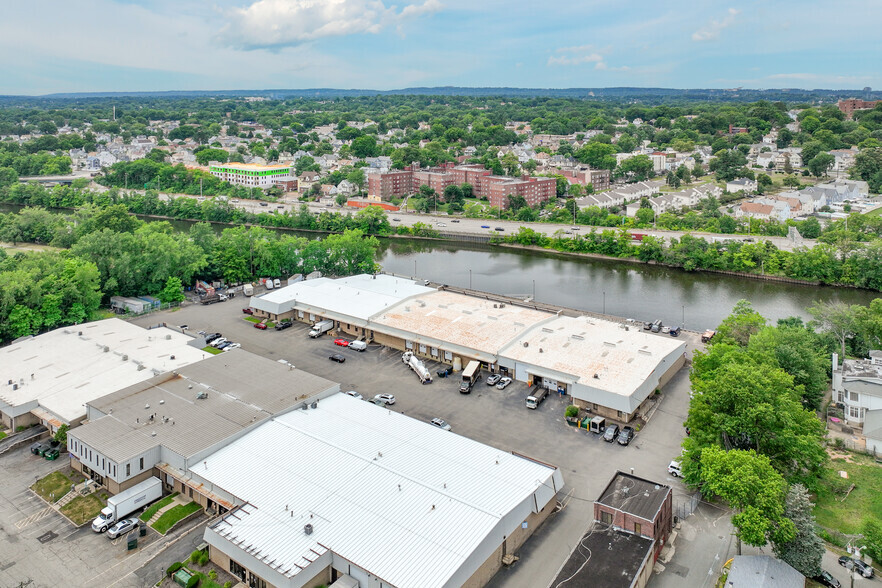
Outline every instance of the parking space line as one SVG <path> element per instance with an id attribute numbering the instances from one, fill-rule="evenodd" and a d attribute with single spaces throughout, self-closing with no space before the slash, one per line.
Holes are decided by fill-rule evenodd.
<path id="1" fill-rule="evenodd" d="M 45 507 L 45 508 L 15 523 L 14 525 L 18 530 L 22 530 L 50 514 L 54 509 L 51 507 Z"/>

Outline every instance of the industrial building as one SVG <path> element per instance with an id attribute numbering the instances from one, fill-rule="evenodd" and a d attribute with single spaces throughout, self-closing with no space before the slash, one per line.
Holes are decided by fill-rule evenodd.
<path id="1" fill-rule="evenodd" d="M 212 561 L 250 586 L 293 588 L 330 584 L 348 576 L 364 587 L 389 588 L 482 587 L 551 513 L 564 480 L 558 468 L 482 444 L 341 393 L 273 418 L 191 467 L 193 480 L 239 506 L 204 531 Z"/>
<path id="2" fill-rule="evenodd" d="M 115 318 L 56 329 L 40 335 L 18 340 L 0 350 L 0 418 L 8 429 L 41 423 L 54 433 L 61 425 L 76 426 L 86 417 L 86 404 L 107 394 L 166 372 L 179 369 L 206 358 L 209 354 L 190 344 L 194 339 L 177 330 L 164 327 L 146 329 Z"/>
<path id="3" fill-rule="evenodd" d="M 536 309 L 528 303 L 517 303 L 488 295 L 481 297 L 425 287 L 411 280 L 380 274 L 334 279 L 307 280 L 250 300 L 254 315 L 275 320 L 288 318 L 312 324 L 328 318 L 335 322 L 334 334 L 347 334 L 363 340 L 378 343 L 459 369 L 473 359 L 481 363 L 484 369 L 508 375 L 531 386 L 538 385 L 572 397 L 574 403 L 597 414 L 627 422 L 640 413 L 655 390 L 664 385 L 685 363 L 685 343 L 679 339 L 651 334 L 616 322 L 582 316 L 572 317 Z"/>
<path id="4" fill-rule="evenodd" d="M 152 476 L 160 477 L 167 492 L 179 492 L 197 501 L 208 510 L 222 511 L 233 506 L 190 481 L 189 469 L 207 455 L 273 416 L 338 392 L 339 384 L 242 350 L 225 353 L 156 376 L 87 402 L 87 422 L 68 433 L 68 446 L 72 467 L 116 494 Z M 261 374 L 257 383 L 254 374 Z"/>

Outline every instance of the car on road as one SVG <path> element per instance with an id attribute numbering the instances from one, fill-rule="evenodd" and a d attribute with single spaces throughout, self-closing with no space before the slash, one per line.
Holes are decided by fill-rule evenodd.
<path id="1" fill-rule="evenodd" d="M 510 377 L 502 377 L 496 385 L 497 390 L 504 390 L 510 383 L 511 385 L 512 380 Z"/>
<path id="2" fill-rule="evenodd" d="M 488 225 L 481 225 L 481 228 L 484 229 L 488 229 L 491 227 Z"/>
<path id="3" fill-rule="evenodd" d="M 374 400 L 380 401 L 387 405 L 394 405 L 396 401 L 395 396 L 391 394 L 379 394 L 374 396 Z"/>
<path id="4" fill-rule="evenodd" d="M 339 354 L 333 354 L 329 356 L 329 360 L 334 361 L 338 363 L 344 363 L 345 361 L 345 357 Z"/>
<path id="5" fill-rule="evenodd" d="M 669 464 L 668 468 L 668 472 L 674 477 L 682 477 L 681 464 L 678 460 L 672 460 Z"/>
<path id="6" fill-rule="evenodd" d="M 454 219 L 450 221 L 453 223 L 460 223 L 460 220 L 458 219 Z"/>
<path id="7" fill-rule="evenodd" d="M 495 227 L 494 229 L 495 231 L 499 231 L 502 232 L 506 230 L 502 227 Z"/>
<path id="8" fill-rule="evenodd" d="M 340 346 L 344 347 L 348 347 L 350 343 L 349 341 L 344 339 L 339 338 L 334 340 L 334 344 Z"/>
<path id="9" fill-rule="evenodd" d="M 498 374 L 491 374 L 493 375 L 489 375 L 486 379 L 486 384 L 489 386 L 493 386 L 497 384 L 502 378 L 502 376 Z"/>
<path id="10" fill-rule="evenodd" d="M 228 343 L 223 349 L 224 353 L 235 349 L 241 348 L 241 344 L 239 343 Z"/>
<path id="11" fill-rule="evenodd" d="M 429 422 L 433 425 L 446 431 L 451 431 L 451 426 L 447 422 L 442 419 L 438 418 L 434 418 Z"/>
<path id="12" fill-rule="evenodd" d="M 447 227 L 447 225 L 446 223 L 438 222 L 437 225 L 439 227 Z"/>
<path id="13" fill-rule="evenodd" d="M 400 222 L 401 220 L 400 218 L 394 217 L 392 219 L 393 222 Z"/>
<path id="14" fill-rule="evenodd" d="M 363 396 L 359 393 L 353 390 L 350 390 L 345 393 L 346 394 L 350 396 L 359 400 L 363 400 Z"/>
<path id="15" fill-rule="evenodd" d="M 263 201 L 262 201 L 258 203 L 260 204 L 259 205 L 264 207 L 268 206 L 268 203 Z"/>
<path id="16" fill-rule="evenodd" d="M 580 227 L 571 227 L 571 230 L 574 231 L 579 231 L 580 229 Z"/>
<path id="17" fill-rule="evenodd" d="M 623 446 L 627 446 L 631 441 L 634 438 L 635 432 L 634 428 L 630 426 L 624 426 L 619 433 L 616 440 L 619 444 Z"/>
<path id="18" fill-rule="evenodd" d="M 671 327 L 669 331 L 670 336 L 674 337 L 678 337 L 680 333 L 681 329 L 680 327 Z"/>
<path id="19" fill-rule="evenodd" d="M 232 199 L 231 202 L 234 203 L 239 203 L 239 200 L 237 199 Z"/>
<path id="20" fill-rule="evenodd" d="M 823 586 L 830 588 L 841 588 L 841 584 L 838 579 L 834 578 L 830 573 L 822 569 L 819 575 L 813 577 L 812 580 Z"/>
<path id="21" fill-rule="evenodd" d="M 850 570 L 853 569 L 866 578 L 872 578 L 874 575 L 874 570 L 871 565 L 860 560 L 856 560 L 848 556 L 841 556 L 838 561 L 840 565 Z"/>
<path id="22" fill-rule="evenodd" d="M 251 308 L 247 307 L 246 307 L 242 309 L 242 311 L 243 313 L 249 315 L 253 315 L 253 311 Z"/>
<path id="23" fill-rule="evenodd" d="M 616 439 L 620 431 L 619 426 L 615 424 L 610 424 L 605 430 L 603 434 L 603 440 L 611 443 Z"/>
<path id="24" fill-rule="evenodd" d="M 51 448 L 44 452 L 43 457 L 49 461 L 53 461 L 59 457 L 60 453 L 59 448 Z"/>
<path id="25" fill-rule="evenodd" d="M 293 326 L 293 321 L 287 320 L 288 321 L 284 321 L 277 323 L 276 322 L 275 329 L 278 330 L 283 330 Z"/>
<path id="26" fill-rule="evenodd" d="M 268 329 L 266 323 L 260 322 L 262 323 L 256 323 L 254 324 L 254 328 L 256 328 L 262 330 Z"/>
<path id="27" fill-rule="evenodd" d="M 138 527 L 138 519 L 132 518 L 127 519 L 123 519 L 112 526 L 107 532 L 107 538 L 114 539 L 131 531 Z"/>

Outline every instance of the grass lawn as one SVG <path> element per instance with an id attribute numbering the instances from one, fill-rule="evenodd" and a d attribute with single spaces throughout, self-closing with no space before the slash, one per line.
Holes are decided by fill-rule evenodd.
<path id="1" fill-rule="evenodd" d="M 195 502 L 191 502 L 185 505 L 178 505 L 170 509 L 161 515 L 159 519 L 152 524 L 153 528 L 164 536 L 172 526 L 182 519 L 197 511 L 201 510 L 201 506 Z"/>
<path id="2" fill-rule="evenodd" d="M 262 319 L 248 315 L 244 317 L 244 320 L 249 322 L 256 323 L 260 323 Z"/>
<path id="3" fill-rule="evenodd" d="M 867 456 L 852 453 L 850 460 L 855 463 L 848 463 L 843 459 L 832 459 L 829 470 L 821 481 L 821 487 L 816 500 L 815 514 L 818 524 L 823 526 L 847 534 L 859 533 L 864 519 L 868 517 L 882 519 L 882 468 Z M 847 471 L 849 477 L 845 480 L 839 477 L 839 470 Z M 852 483 L 856 486 L 844 501 L 842 500 Z"/>
<path id="4" fill-rule="evenodd" d="M 7 433 L 0 431 L 0 440 L 1 440 L 7 436 Z"/>
<path id="5" fill-rule="evenodd" d="M 217 349 L 209 345 L 201 349 L 211 354 L 217 354 L 222 353 L 222 350 Z"/>
<path id="6" fill-rule="evenodd" d="M 70 489 L 72 482 L 67 476 L 60 472 L 53 472 L 36 482 L 31 488 L 46 501 L 54 503 L 67 493 Z"/>
<path id="7" fill-rule="evenodd" d="M 880 207 L 865 213 L 864 212 L 865 216 L 877 216 L 882 215 L 882 207 Z"/>
<path id="8" fill-rule="evenodd" d="M 176 492 L 163 498 L 155 503 L 145 510 L 143 514 L 139 518 L 143 521 L 148 521 L 157 511 L 171 503 L 176 495 L 179 494 Z"/>
<path id="9" fill-rule="evenodd" d="M 79 496 L 60 509 L 62 513 L 72 520 L 77 526 L 82 525 L 94 519 L 98 514 L 106 505 L 107 494 L 103 492 L 99 493 L 95 493 L 85 496 Z"/>

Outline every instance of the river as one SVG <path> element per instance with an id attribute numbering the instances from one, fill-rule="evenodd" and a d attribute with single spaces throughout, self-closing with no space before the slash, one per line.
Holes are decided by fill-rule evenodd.
<path id="1" fill-rule="evenodd" d="M 743 299 L 750 301 L 756 310 L 771 321 L 792 316 L 810 317 L 805 309 L 818 300 L 865 305 L 882 294 L 865 290 L 821 286 L 816 287 L 741 278 L 711 273 L 695 272 L 623 261 L 569 256 L 550 251 L 530 251 L 485 245 L 417 240 L 381 239 L 380 263 L 385 271 L 435 282 L 522 298 L 533 297 L 539 302 L 647 321 L 661 319 L 664 324 L 677 325 L 684 324 L 686 329 L 701 330 L 715 327 L 729 314 L 737 301 Z M 191 221 L 171 221 L 176 230 L 187 230 Z M 18 206 L 0 205 L 0 212 L 18 211 Z M 319 234 L 294 232 L 315 239 Z"/>

